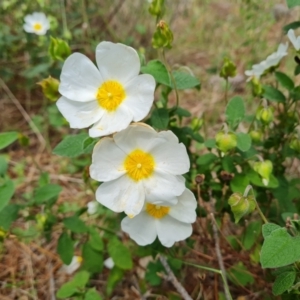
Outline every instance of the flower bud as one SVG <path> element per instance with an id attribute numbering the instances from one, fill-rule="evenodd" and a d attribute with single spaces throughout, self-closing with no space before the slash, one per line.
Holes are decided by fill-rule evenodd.
<path id="1" fill-rule="evenodd" d="M 50 37 L 50 42 L 49 51 L 50 57 L 54 60 L 60 60 L 64 61 L 71 53 L 70 47 L 69 47 L 68 43 L 63 40 Z"/>
<path id="2" fill-rule="evenodd" d="M 155 16 L 158 17 L 162 17 L 165 11 L 164 0 L 153 0 L 150 5 L 148 10 L 150 14 Z"/>
<path id="3" fill-rule="evenodd" d="M 254 163 L 253 168 L 262 178 L 264 185 L 267 186 L 269 182 L 269 178 L 272 172 L 273 168 L 272 162 L 270 160 L 266 160 L 264 161 L 259 161 Z"/>
<path id="4" fill-rule="evenodd" d="M 161 20 L 157 25 L 156 31 L 155 32 L 152 38 L 152 46 L 155 48 L 170 48 L 172 47 L 171 44 L 173 41 L 173 34 L 166 22 L 165 22 Z"/>
<path id="5" fill-rule="evenodd" d="M 220 73 L 220 77 L 222 77 L 226 79 L 229 77 L 235 77 L 237 73 L 236 70 L 236 66 L 232 61 L 227 58 L 224 58 L 223 66 L 222 67 Z"/>
<path id="6" fill-rule="evenodd" d="M 273 109 L 272 107 L 268 107 L 260 106 L 257 111 L 256 114 L 256 118 L 262 122 L 262 123 L 266 125 L 270 124 L 273 120 L 274 118 Z"/>
<path id="7" fill-rule="evenodd" d="M 252 89 L 252 93 L 254 97 L 255 97 L 259 96 L 263 94 L 263 88 L 261 84 L 257 78 L 256 77 L 252 77 L 251 81 Z"/>
<path id="8" fill-rule="evenodd" d="M 234 148 L 237 146 L 237 138 L 235 134 L 231 132 L 225 133 L 223 130 L 218 132 L 215 138 L 216 140 L 216 144 L 219 150 L 220 150 L 224 153 L 225 153 Z"/>
<path id="9" fill-rule="evenodd" d="M 44 93 L 45 97 L 52 101 L 56 101 L 59 97 L 60 95 L 58 91 L 59 85 L 60 82 L 56 79 L 49 76 L 49 77 L 37 83 L 39 85 L 42 87 L 43 95 Z"/>
<path id="10" fill-rule="evenodd" d="M 44 214 L 37 214 L 35 217 L 37 222 L 37 226 L 39 229 L 43 229 L 44 228 L 44 224 L 45 224 L 47 220 L 47 216 Z"/>
<path id="11" fill-rule="evenodd" d="M 300 153 L 300 140 L 299 138 L 295 136 L 296 137 L 293 137 L 289 145 L 290 148 L 294 150 L 298 153 Z"/>
<path id="12" fill-rule="evenodd" d="M 241 218 L 247 214 L 248 214 L 255 210 L 256 204 L 254 197 L 255 196 L 249 195 L 245 197 L 240 193 L 235 193 L 230 196 L 228 202 L 231 207 L 232 213 L 234 214 L 235 222 L 236 223 L 238 223 Z"/>
<path id="13" fill-rule="evenodd" d="M 203 119 L 201 118 L 194 117 L 191 122 L 191 127 L 194 132 L 196 132 L 202 127 L 203 123 Z"/>
<path id="14" fill-rule="evenodd" d="M 253 142 L 258 143 L 262 141 L 263 133 L 261 131 L 257 130 L 252 130 L 251 132 L 250 130 L 250 134 L 249 132 L 251 138 Z"/>

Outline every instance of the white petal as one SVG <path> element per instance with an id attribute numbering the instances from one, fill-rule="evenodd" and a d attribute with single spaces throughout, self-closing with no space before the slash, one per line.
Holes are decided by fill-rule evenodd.
<path id="1" fill-rule="evenodd" d="M 190 161 L 187 152 L 186 148 L 181 142 L 180 144 L 176 143 L 167 142 L 157 146 L 151 150 L 151 154 L 154 156 L 156 165 L 155 168 L 158 171 L 175 175 L 180 175 L 185 173 L 189 171 L 190 165 Z"/>
<path id="2" fill-rule="evenodd" d="M 140 70 L 140 61 L 137 52 L 132 48 L 122 44 L 117 44 L 109 42 L 101 42 L 96 49 L 96 59 L 98 67 L 102 76 L 104 80 L 116 80 L 124 84 L 138 75 Z"/>
<path id="3" fill-rule="evenodd" d="M 154 172 L 154 174 L 143 182 L 145 187 L 146 197 L 147 201 L 153 203 L 157 204 L 162 203 L 169 202 L 172 204 L 176 204 L 178 200 L 177 201 L 177 197 L 181 195 L 185 189 L 185 180 L 183 176 L 176 176 L 168 174 L 164 174 L 159 172 Z"/>
<path id="4" fill-rule="evenodd" d="M 96 100 L 96 96 L 98 89 L 101 85 L 103 81 L 101 76 L 95 65 L 86 56 L 79 53 L 74 53 L 68 57 L 63 66 L 61 76 L 60 75 L 61 82 L 59 87 L 59 91 L 61 94 L 69 99 L 81 102 Z"/>
<path id="5" fill-rule="evenodd" d="M 173 206 L 170 206 L 170 208 L 169 215 L 178 220 L 185 223 L 191 223 L 195 222 L 196 218 L 196 214 L 195 210 L 197 206 L 197 202 L 194 195 L 189 189 L 185 189 L 185 190 L 182 195 L 179 196 L 177 205 Z"/>
<path id="6" fill-rule="evenodd" d="M 90 126 L 95 123 L 100 119 L 104 112 L 100 107 L 96 101 L 82 102 L 73 101 L 68 99 L 62 96 L 57 102 L 57 106 L 59 110 L 64 117 L 70 124 L 70 128 L 85 128 Z"/>
<path id="7" fill-rule="evenodd" d="M 89 131 L 89 135 L 92 137 L 98 137 L 112 134 L 113 133 L 120 131 L 124 129 L 129 125 L 132 120 L 132 114 L 126 107 L 121 105 L 116 111 L 112 112 L 105 112 L 102 117 Z"/>
<path id="8" fill-rule="evenodd" d="M 172 247 L 175 242 L 183 240 L 189 237 L 192 233 L 192 228 L 191 224 L 183 223 L 167 215 L 167 216 L 163 217 L 162 219 L 156 220 L 156 226 L 158 237 L 161 243 L 166 247 Z"/>
<path id="9" fill-rule="evenodd" d="M 132 217 L 140 213 L 143 207 L 145 198 L 143 186 L 139 183 L 136 183 L 131 180 L 125 175 L 112 181 L 106 182 L 100 185 L 96 192 L 96 198 L 98 202 L 115 212 L 124 212 Z"/>
<path id="10" fill-rule="evenodd" d="M 123 151 L 118 148 L 114 142 L 112 138 L 103 138 L 96 144 L 93 150 L 92 159 L 92 164 L 90 167 L 90 175 L 93 179 L 104 182 L 116 179 L 123 175 L 125 171 L 123 164 L 124 160 L 125 160 L 126 156 Z"/>
<path id="11" fill-rule="evenodd" d="M 114 266 L 115 265 L 113 259 L 111 257 L 107 258 L 104 262 L 104 266 L 109 269 L 112 269 Z"/>
<path id="12" fill-rule="evenodd" d="M 143 124 L 132 124 L 122 131 L 114 135 L 114 139 L 119 148 L 121 148 L 124 152 L 128 154 L 135 149 L 139 148 L 147 151 L 153 147 L 157 142 L 165 142 L 161 139 L 157 139 L 157 132 L 151 127 L 147 125 Z"/>
<path id="13" fill-rule="evenodd" d="M 161 137 L 165 138 L 167 141 L 175 143 L 179 143 L 178 137 L 171 131 L 169 130 L 167 131 L 162 131 L 158 133 L 158 136 Z"/>
<path id="14" fill-rule="evenodd" d="M 25 23 L 23 26 L 23 28 L 26 32 L 31 33 L 35 32 L 34 31 L 33 26 L 28 24 L 29 23 Z"/>
<path id="15" fill-rule="evenodd" d="M 148 114 L 153 103 L 155 86 L 156 84 L 153 76 L 147 74 L 143 74 L 133 78 L 125 85 L 126 97 L 124 103 L 133 114 L 133 121 L 137 122 L 143 119 Z"/>
<path id="16" fill-rule="evenodd" d="M 287 34 L 288 36 L 288 37 L 293 45 L 297 51 L 299 50 L 299 46 L 297 42 L 297 38 L 296 37 L 293 29 L 290 29 Z"/>
<path id="17" fill-rule="evenodd" d="M 96 213 L 97 211 L 97 209 L 99 205 L 97 201 L 91 201 L 87 203 L 87 213 L 91 215 Z"/>
<path id="18" fill-rule="evenodd" d="M 123 219 L 121 223 L 121 227 L 123 231 L 129 234 L 130 238 L 134 240 L 138 245 L 142 246 L 147 245 L 153 243 L 157 235 L 156 230 L 154 223 L 155 220 L 145 212 L 141 212 L 140 214 L 133 218 L 129 218 L 127 217 Z"/>

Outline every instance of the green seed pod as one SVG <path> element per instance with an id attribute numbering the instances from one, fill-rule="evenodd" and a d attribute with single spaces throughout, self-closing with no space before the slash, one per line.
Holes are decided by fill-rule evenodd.
<path id="1" fill-rule="evenodd" d="M 59 91 L 58 93 L 59 84 L 60 82 L 56 79 L 50 76 L 47 78 L 42 80 L 42 81 L 36 83 L 42 87 L 42 90 L 45 97 L 52 101 L 56 101 L 60 96 Z"/>
<path id="2" fill-rule="evenodd" d="M 250 134 L 249 132 L 251 138 L 254 143 L 258 143 L 262 141 L 263 135 L 263 133 L 261 131 L 257 130 L 252 130 L 251 132 L 250 130 Z"/>
<path id="3" fill-rule="evenodd" d="M 255 200 L 253 196 L 249 196 L 245 197 L 240 193 L 235 193 L 230 196 L 228 202 L 234 215 L 235 221 L 235 223 L 238 223 L 241 218 L 246 215 L 254 211 L 256 204 Z"/>
<path id="4" fill-rule="evenodd" d="M 254 163 L 253 168 L 258 174 L 262 177 L 264 185 L 268 185 L 270 176 L 272 174 L 273 166 L 271 161 L 270 160 L 266 160 L 264 161 L 259 161 Z"/>
<path id="5" fill-rule="evenodd" d="M 162 17 L 165 11 L 164 0 L 153 0 L 150 5 L 148 10 L 150 14 L 155 16 L 158 17 Z"/>
<path id="6" fill-rule="evenodd" d="M 203 119 L 201 118 L 194 117 L 191 122 L 191 127 L 194 132 L 198 131 L 202 126 L 203 124 Z"/>
<path id="7" fill-rule="evenodd" d="M 290 148 L 294 150 L 298 153 L 300 153 L 300 140 L 299 138 L 295 136 L 296 137 L 293 137 L 289 145 Z"/>
<path id="8" fill-rule="evenodd" d="M 226 79 L 229 77 L 235 77 L 237 73 L 236 70 L 236 66 L 232 61 L 227 58 L 224 58 L 223 66 L 222 67 L 220 73 L 220 77 L 222 77 Z"/>
<path id="9" fill-rule="evenodd" d="M 156 31 L 155 32 L 152 38 L 152 44 L 153 48 L 170 48 L 172 47 L 171 44 L 173 41 L 173 34 L 166 22 L 165 23 L 162 19 L 157 25 Z"/>
<path id="10" fill-rule="evenodd" d="M 225 133 L 223 130 L 218 132 L 215 138 L 216 140 L 216 144 L 219 150 L 220 150 L 224 153 L 228 152 L 229 150 L 234 149 L 237 145 L 237 138 L 235 134 L 231 132 Z"/>
<path id="11" fill-rule="evenodd" d="M 252 89 L 252 93 L 254 97 L 255 97 L 259 96 L 263 94 L 263 88 L 261 84 L 257 78 L 255 77 L 254 76 L 251 80 Z"/>
<path id="12" fill-rule="evenodd" d="M 272 107 L 268 107 L 260 106 L 257 111 L 256 114 L 256 118 L 262 122 L 262 123 L 266 125 L 270 124 L 273 120 L 274 118 L 273 109 Z"/>
<path id="13" fill-rule="evenodd" d="M 50 57 L 54 60 L 60 60 L 64 61 L 71 53 L 70 47 L 69 47 L 68 43 L 61 39 L 57 39 L 52 37 L 50 37 L 50 45 L 48 50 L 49 50 Z"/>

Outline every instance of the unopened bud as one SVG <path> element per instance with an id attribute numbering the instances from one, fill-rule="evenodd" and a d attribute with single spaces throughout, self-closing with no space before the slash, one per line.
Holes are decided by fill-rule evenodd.
<path id="1" fill-rule="evenodd" d="M 261 131 L 257 130 L 252 130 L 251 132 L 250 130 L 250 134 L 249 132 L 251 138 L 254 143 L 258 143 L 262 141 L 263 133 Z"/>
<path id="2" fill-rule="evenodd" d="M 202 127 L 203 123 L 203 119 L 201 118 L 194 117 L 191 122 L 191 127 L 194 132 L 196 132 Z"/>
<path id="3" fill-rule="evenodd" d="M 59 97 L 60 95 L 58 91 L 59 85 L 60 82 L 56 79 L 50 76 L 47 78 L 42 80 L 42 81 L 36 83 L 42 87 L 43 95 L 44 93 L 45 97 L 52 101 L 56 101 Z"/>
<path id="4" fill-rule="evenodd" d="M 298 153 L 300 153 L 300 140 L 299 138 L 295 136 L 296 137 L 293 137 L 289 145 L 290 148 L 294 150 Z"/>
<path id="5" fill-rule="evenodd" d="M 156 31 L 155 32 L 152 38 L 152 46 L 155 48 L 170 48 L 172 47 L 171 43 L 173 42 L 173 34 L 169 27 L 165 21 L 161 20 L 157 25 Z"/>
<path id="6" fill-rule="evenodd" d="M 148 10 L 150 14 L 155 16 L 158 17 L 162 17 L 165 11 L 164 0 L 153 0 L 150 5 Z"/>
<path id="7" fill-rule="evenodd" d="M 259 161 L 254 163 L 253 168 L 262 178 L 263 182 L 264 185 L 267 186 L 269 182 L 269 179 L 273 169 L 273 165 L 271 161 L 270 160 L 267 160 L 263 161 Z"/>
<path id="8" fill-rule="evenodd" d="M 228 201 L 228 202 L 231 207 L 232 213 L 234 214 L 235 222 L 236 223 L 238 223 L 241 218 L 247 214 L 251 213 L 255 209 L 256 205 L 256 202 L 254 196 L 250 195 L 246 196 L 244 196 L 240 193 L 235 193 L 233 194 L 232 194 Z"/>
<path id="9" fill-rule="evenodd" d="M 270 124 L 273 120 L 274 118 L 273 109 L 272 107 L 268 107 L 260 106 L 257 111 L 256 114 L 256 118 L 262 122 L 262 123 L 266 125 Z"/>
<path id="10" fill-rule="evenodd" d="M 216 140 L 216 144 L 219 150 L 220 150 L 224 153 L 228 152 L 229 150 L 234 149 L 237 145 L 237 138 L 235 134 L 231 132 L 226 133 L 223 130 L 218 132 L 215 138 Z"/>
<path id="11" fill-rule="evenodd" d="M 205 175 L 203 174 L 197 174 L 195 178 L 196 185 L 197 184 L 202 184 L 203 183 L 205 179 Z"/>
<path id="12" fill-rule="evenodd" d="M 57 39 L 52 37 L 50 37 L 50 42 L 49 51 L 50 57 L 54 60 L 65 60 L 71 53 L 70 47 L 69 47 L 68 43 L 61 39 Z"/>
<path id="13" fill-rule="evenodd" d="M 236 70 L 236 66 L 232 61 L 227 58 L 225 58 L 223 64 L 223 65 L 220 72 L 220 77 L 222 77 L 226 79 L 229 77 L 235 77 L 237 73 Z"/>
<path id="14" fill-rule="evenodd" d="M 251 81 L 252 89 L 252 93 L 254 97 L 255 97 L 259 96 L 263 94 L 263 88 L 261 84 L 257 78 L 256 77 L 252 77 Z"/>

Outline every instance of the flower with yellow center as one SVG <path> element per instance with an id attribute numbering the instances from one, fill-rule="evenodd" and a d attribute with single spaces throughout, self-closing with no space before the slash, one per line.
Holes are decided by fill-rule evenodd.
<path id="1" fill-rule="evenodd" d="M 83 260 L 81 256 L 73 256 L 71 263 L 68 265 L 63 265 L 63 267 L 62 268 L 65 273 L 69 274 L 69 275 L 73 273 L 80 267 Z"/>
<path id="2" fill-rule="evenodd" d="M 34 12 L 34 13 L 30 15 L 26 15 L 24 19 L 25 23 L 23 26 L 24 30 L 29 33 L 34 33 L 38 35 L 45 35 L 48 29 L 49 31 L 50 27 L 50 24 L 48 19 L 44 13 Z"/>
<path id="3" fill-rule="evenodd" d="M 145 197 L 149 203 L 157 205 L 176 204 L 178 200 L 177 196 L 181 195 L 185 188 L 184 178 L 181 175 L 189 171 L 190 163 L 185 146 L 179 142 L 177 137 L 170 131 L 157 132 L 150 126 L 140 123 L 136 123 L 117 133 L 111 138 L 103 138 L 96 145 L 93 151 L 92 160 L 92 164 L 90 168 L 90 174 L 93 179 L 103 182 L 97 190 L 96 195 L 97 201 L 115 212 L 124 212 L 132 218 L 140 212 L 144 204 Z"/>
<path id="4" fill-rule="evenodd" d="M 57 103 L 58 108 L 70 124 L 70 128 L 85 128 L 92 126 L 89 131 L 90 137 L 96 137 L 108 135 L 125 129 L 132 121 L 136 122 L 141 120 L 146 117 L 152 105 L 154 99 L 155 81 L 151 75 L 145 74 L 139 75 L 140 69 L 140 61 L 137 52 L 132 48 L 122 44 L 116 44 L 109 42 L 101 42 L 96 49 L 96 60 L 98 68 L 85 56 L 79 53 L 75 53 L 68 57 L 63 66 L 60 81 L 59 91 L 62 96 Z"/>
<path id="5" fill-rule="evenodd" d="M 122 230 L 128 234 L 138 244 L 142 246 L 153 243 L 156 238 L 156 236 L 165 247 L 171 247 L 175 242 L 183 240 L 187 238 L 191 235 L 192 231 L 191 223 L 195 222 L 196 218 L 196 213 L 195 211 L 197 204 L 194 194 L 190 190 L 186 189 L 178 198 L 177 204 L 171 206 L 157 205 L 146 202 L 141 212 L 133 218 L 127 217 L 122 220 L 121 225 Z"/>

